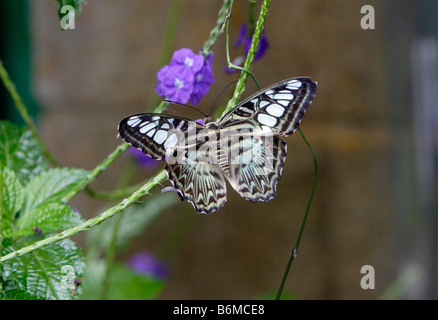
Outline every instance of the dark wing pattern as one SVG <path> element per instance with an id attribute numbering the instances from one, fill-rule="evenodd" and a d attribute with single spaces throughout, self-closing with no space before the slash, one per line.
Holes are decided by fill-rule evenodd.
<path id="1" fill-rule="evenodd" d="M 258 131 L 265 133 L 270 130 L 275 134 L 286 136 L 290 135 L 297 129 L 306 110 L 310 105 L 316 93 L 316 83 L 307 78 L 302 77 L 285 80 L 270 86 L 260 91 L 246 99 L 237 105 L 222 117 L 218 122 L 220 128 L 231 128 L 235 126 L 247 128 L 252 128 L 254 132 Z"/>
<path id="2" fill-rule="evenodd" d="M 167 161 L 165 168 L 169 179 L 181 197 L 193 205 L 197 213 L 209 214 L 222 208 L 226 201 L 226 191 L 225 176 L 236 191 L 245 199 L 253 202 L 260 201 L 268 201 L 276 196 L 276 187 L 281 175 L 287 152 L 286 143 L 277 136 L 289 136 L 297 129 L 306 110 L 310 105 L 316 93 L 316 83 L 307 78 L 302 77 L 285 80 L 270 86 L 256 93 L 237 105 L 217 122 L 208 124 L 204 127 L 194 121 L 184 118 L 158 114 L 140 114 L 127 117 L 120 122 L 118 130 L 120 135 L 124 140 L 153 158 Z"/>
<path id="3" fill-rule="evenodd" d="M 189 129 L 200 130 L 201 126 L 194 121 L 185 118 L 151 113 L 144 113 L 127 117 L 120 122 L 118 129 L 120 136 L 127 142 L 136 148 L 141 149 L 142 152 L 157 160 L 164 160 L 166 157 L 166 148 L 172 148 L 183 142 Z"/>
<path id="4" fill-rule="evenodd" d="M 191 203 L 195 209 L 197 213 L 209 214 L 222 208 L 226 201 L 226 186 L 224 178 L 218 166 L 202 162 L 198 162 L 191 164 L 186 163 L 184 164 L 166 164 L 165 169 L 169 179 L 172 183 L 174 187 L 183 199 Z"/>
<path id="5" fill-rule="evenodd" d="M 243 198 L 252 202 L 262 201 L 267 202 L 276 196 L 276 186 L 281 176 L 287 153 L 287 146 L 285 142 L 278 137 L 272 136 L 248 137 L 243 139 L 237 144 L 231 146 L 230 150 L 229 173 L 225 175 L 232 186 Z"/>

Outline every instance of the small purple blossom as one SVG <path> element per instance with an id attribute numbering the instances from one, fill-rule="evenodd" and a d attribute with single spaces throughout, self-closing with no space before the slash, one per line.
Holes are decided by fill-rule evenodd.
<path id="1" fill-rule="evenodd" d="M 150 276 L 160 279 L 166 278 L 168 274 L 168 270 L 167 266 L 156 258 L 154 254 L 148 251 L 141 251 L 128 258 L 127 265 L 136 272 L 140 274 L 144 274 Z"/>
<path id="2" fill-rule="evenodd" d="M 212 70 L 213 54 L 206 58 L 201 54 L 195 55 L 191 49 L 184 48 L 175 51 L 169 64 L 161 68 L 157 74 L 157 82 L 155 89 L 158 95 L 169 100 L 181 103 L 186 103 L 189 101 L 196 105 L 208 91 L 211 84 L 214 83 L 214 79 Z"/>
<path id="3" fill-rule="evenodd" d="M 131 146 L 130 146 L 127 152 L 129 154 L 134 157 L 135 160 L 139 167 L 140 167 L 149 171 L 153 171 L 157 166 L 158 164 L 158 160 L 153 159 L 147 155 L 145 154 L 140 150 Z"/>
<path id="4" fill-rule="evenodd" d="M 179 66 L 175 66 L 167 65 L 160 69 L 157 75 L 158 84 L 154 87 L 157 94 L 170 100 L 181 103 L 186 103 L 189 101 L 191 94 L 193 90 L 193 82 L 194 76 L 189 72 L 185 69 Z"/>
<path id="5" fill-rule="evenodd" d="M 182 48 L 182 49 L 175 51 L 172 57 L 170 65 L 181 68 L 181 71 L 188 73 L 192 75 L 196 74 L 203 66 L 204 62 L 204 58 L 202 55 L 198 55 L 194 54 L 192 50 L 187 48 Z"/>
<path id="6" fill-rule="evenodd" d="M 195 74 L 195 78 L 193 90 L 190 100 L 191 104 L 198 104 L 203 96 L 209 91 L 210 85 L 214 83 L 214 79 L 212 67 L 213 59 L 213 53 L 208 56 L 203 65 L 201 69 Z"/>
<path id="7" fill-rule="evenodd" d="M 233 46 L 237 48 L 243 45 L 244 52 L 244 56 L 240 56 L 235 59 L 232 63 L 237 66 L 242 66 L 245 60 L 250 48 L 252 43 L 253 35 L 248 35 L 248 29 L 246 24 L 242 24 L 239 30 L 237 38 Z M 265 30 L 263 30 L 260 39 L 257 51 L 254 57 L 254 61 L 255 61 L 263 57 L 269 47 L 269 43 L 265 34 Z M 234 69 L 230 69 L 227 65 L 224 72 L 228 73 L 232 73 L 238 71 Z"/>

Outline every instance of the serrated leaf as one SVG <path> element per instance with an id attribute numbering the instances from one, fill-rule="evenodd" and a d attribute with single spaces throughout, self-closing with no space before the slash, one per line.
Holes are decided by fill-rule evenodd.
<path id="1" fill-rule="evenodd" d="M 36 177 L 25 186 L 24 191 L 26 195 L 25 200 L 23 216 L 29 213 L 33 209 L 37 207 L 44 202 L 59 202 L 64 196 L 68 194 L 77 183 L 87 175 L 87 171 L 80 169 L 58 168 L 54 168 L 46 171 Z"/>
<path id="2" fill-rule="evenodd" d="M 40 147 L 36 140 L 33 137 L 30 131 L 24 128 L 20 128 L 13 124 L 7 121 L 0 121 L 0 167 L 7 167 L 15 172 L 22 185 L 26 185 L 30 180 L 44 171 L 48 168 L 48 165 L 42 154 Z"/>
<path id="3" fill-rule="evenodd" d="M 34 234 L 34 228 L 38 228 L 44 234 L 57 232 L 80 225 L 84 220 L 78 213 L 72 210 L 69 206 L 56 203 L 43 203 L 26 214 L 18 220 L 16 229 L 18 230 L 15 232 L 21 236 L 26 235 Z"/>
<path id="4" fill-rule="evenodd" d="M 148 198 L 142 203 L 131 205 L 124 213 L 118 229 L 116 247 L 119 249 L 125 246 L 135 237 L 142 233 L 145 228 L 157 218 L 163 212 L 180 201 L 177 195 L 169 192 L 154 195 L 154 197 Z M 88 234 L 91 244 L 97 244 L 102 248 L 106 249 L 112 240 L 113 229 L 117 218 L 106 221 L 99 226 L 90 231 Z"/>
<path id="5" fill-rule="evenodd" d="M 5 235 L 11 232 L 12 228 L 13 221 L 16 213 L 22 208 L 23 203 L 23 199 L 22 187 L 14 172 L 6 167 L 0 170 L 0 182 L 1 197 L 0 202 L 1 226 L 2 234 Z"/>
<path id="6" fill-rule="evenodd" d="M 53 300 L 63 300 L 78 299 L 81 293 L 81 286 L 75 290 L 73 281 L 83 276 L 85 266 L 81 250 L 77 248 L 71 240 L 66 239 L 34 251 L 30 253 L 4 262 L 1 267 L 3 281 L 10 285 L 12 284 L 16 287 L 7 290 L 16 290 L 21 293 L 26 292 L 29 296 L 40 299 Z M 18 249 L 18 245 L 12 245 L 5 247 L 5 240 L 2 255 Z M 75 291 L 75 295 L 71 294 Z"/>
<path id="7" fill-rule="evenodd" d="M 0 297 L 3 299 L 8 300 L 39 300 L 37 296 L 32 295 L 27 292 L 23 290 L 15 289 L 11 289 L 13 290 L 7 290 L 3 292 L 0 293 Z"/>

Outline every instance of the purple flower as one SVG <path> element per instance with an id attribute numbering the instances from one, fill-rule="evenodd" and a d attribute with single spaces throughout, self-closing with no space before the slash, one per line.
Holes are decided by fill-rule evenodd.
<path id="1" fill-rule="evenodd" d="M 209 91 L 210 85 L 214 83 L 214 79 L 212 67 L 213 59 L 213 53 L 206 58 L 202 67 L 195 75 L 195 79 L 194 83 L 193 90 L 190 100 L 191 104 L 198 104 L 203 96 Z"/>
<path id="2" fill-rule="evenodd" d="M 247 26 L 246 24 L 242 24 L 238 32 L 238 35 L 236 40 L 234 44 L 234 47 L 237 48 L 243 44 L 246 44 L 247 40 L 246 33 L 247 35 Z"/>
<path id="3" fill-rule="evenodd" d="M 202 54 L 195 55 L 191 49 L 184 48 L 175 51 L 169 64 L 161 68 L 157 74 L 157 82 L 155 90 L 159 96 L 163 97 L 175 102 L 186 103 L 189 101 L 196 105 L 208 91 L 210 86 L 214 81 L 212 69 L 213 55 L 210 55 L 206 60 Z"/>
<path id="4" fill-rule="evenodd" d="M 193 83 L 194 75 L 189 72 L 178 66 L 167 65 L 160 69 L 156 76 L 158 81 L 155 90 L 157 94 L 170 100 L 181 103 L 186 103 L 189 101 L 191 94 L 193 90 Z"/>
<path id="5" fill-rule="evenodd" d="M 242 66 L 248 53 L 252 43 L 253 35 L 247 35 L 247 28 L 246 24 L 242 24 L 239 30 L 237 39 L 234 44 L 234 47 L 239 47 L 243 45 L 244 52 L 244 56 L 240 56 L 235 59 L 232 63 L 238 66 Z M 260 39 L 257 51 L 254 57 L 254 61 L 258 60 L 264 56 L 269 46 L 269 42 L 268 41 L 264 30 L 263 29 Z M 228 66 L 225 68 L 225 72 L 228 73 L 236 72 L 238 70 L 232 69 L 231 70 Z"/>
<path id="6" fill-rule="evenodd" d="M 161 262 L 156 258 L 154 254 L 148 251 L 142 251 L 135 254 L 128 259 L 127 265 L 136 272 L 140 274 L 144 274 L 150 276 L 160 279 L 166 278 L 168 274 L 168 268 Z"/>
<path id="7" fill-rule="evenodd" d="M 189 75 L 189 76 L 195 74 L 203 67 L 204 61 L 204 57 L 201 55 L 195 55 L 191 49 L 183 48 L 182 49 L 175 51 L 173 55 L 171 60 L 170 65 L 181 68 L 180 73 L 185 73 Z"/>
<path id="8" fill-rule="evenodd" d="M 158 160 L 153 159 L 147 155 L 145 154 L 140 150 L 131 146 L 130 146 L 127 152 L 127 154 L 129 154 L 134 157 L 137 163 L 140 167 L 149 171 L 153 171 L 157 166 L 158 164 Z"/>

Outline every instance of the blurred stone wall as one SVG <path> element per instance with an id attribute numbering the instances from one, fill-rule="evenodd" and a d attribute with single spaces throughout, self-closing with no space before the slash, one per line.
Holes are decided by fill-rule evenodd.
<path id="1" fill-rule="evenodd" d="M 382 44 L 382 26 L 377 13 L 376 30 L 361 30 L 360 23 L 362 2 L 347 0 L 274 0 L 271 5 L 266 25 L 266 31 L 270 47 L 265 57 L 254 65 L 253 71 L 262 87 L 293 76 L 309 76 L 318 83 L 318 94 L 300 126 L 317 154 L 319 173 L 317 187 L 297 259 L 293 264 L 285 290 L 300 299 L 373 299 L 378 297 L 394 279 L 393 217 L 391 212 L 389 170 L 389 135 L 385 102 L 384 54 Z M 153 89 L 162 40 L 170 1 L 110 0 L 93 0 L 83 7 L 83 12 L 76 19 L 76 30 L 61 31 L 54 1 L 31 1 L 34 92 L 43 110 L 37 122 L 49 147 L 59 161 L 67 166 L 92 169 L 119 144 L 116 130 L 118 122 L 127 115 L 146 111 L 146 105 Z M 190 204 L 182 203 L 165 213 L 130 249 L 126 256 L 136 250 L 147 249 L 158 253 L 169 252 L 171 273 L 162 299 L 251 299 L 267 293 L 276 293 L 304 214 L 314 177 L 313 159 L 299 133 L 287 138 L 288 156 L 278 190 L 278 197 L 268 203 L 250 203 L 241 198 L 229 186 L 227 203 L 221 211 L 210 216 L 196 215 Z M 203 45 L 215 23 L 221 1 L 188 0 L 183 2 L 174 46 L 175 50 L 184 47 L 192 48 L 195 52 Z M 222 36 L 214 48 L 214 69 L 216 81 L 198 107 L 207 112 L 222 89 L 237 76 L 224 74 L 226 37 Z M 98 190 L 113 190 L 126 159 L 122 157 L 91 186 Z M 97 215 L 105 204 L 82 193 L 71 202 L 86 218 Z M 239 27 L 247 18 L 247 1 L 236 1 L 230 29 L 231 42 L 236 37 Z M 376 290 L 363 290 L 360 286 L 362 265 L 373 265 L 376 271 Z M 167 112 L 195 118 L 199 115 L 186 108 L 174 107 Z M 366 2 L 379 11 L 380 1 L 372 0 Z M 257 90 L 249 80 L 245 95 Z M 138 180 L 146 179 L 152 174 L 140 171 Z M 84 245 L 84 234 L 75 238 L 80 245 Z M 241 54 L 241 50 L 232 49 L 232 57 Z"/>

